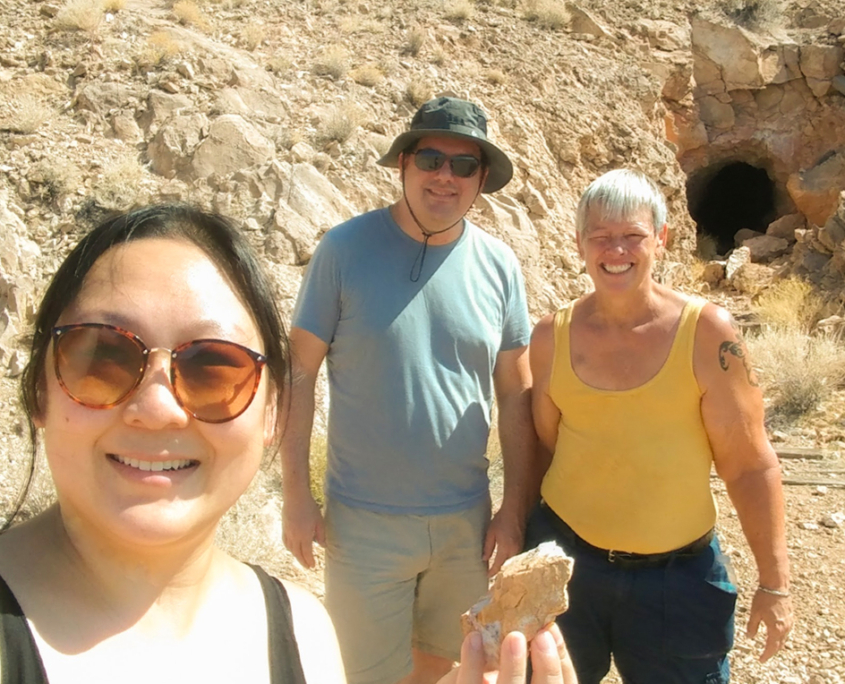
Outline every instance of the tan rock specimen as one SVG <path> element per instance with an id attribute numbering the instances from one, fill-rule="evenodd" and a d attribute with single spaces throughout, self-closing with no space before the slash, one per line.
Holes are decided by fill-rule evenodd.
<path id="1" fill-rule="evenodd" d="M 461 626 L 465 635 L 472 631 L 479 631 L 482 635 L 487 667 L 494 668 L 498 666 L 501 643 L 504 637 L 512 631 L 521 631 L 528 640 L 532 639 L 542 627 L 550 623 L 568 608 L 568 597 L 566 586 L 571 576 L 574 562 L 555 542 L 544 542 L 536 548 L 513 557 L 506 561 L 492 582 L 490 591 L 465 613 L 461 617 Z"/>

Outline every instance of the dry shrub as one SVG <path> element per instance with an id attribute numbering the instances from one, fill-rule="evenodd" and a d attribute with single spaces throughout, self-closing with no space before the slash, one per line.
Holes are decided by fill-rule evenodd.
<path id="1" fill-rule="evenodd" d="M 136 61 L 140 67 L 147 68 L 158 66 L 169 59 L 175 57 L 185 50 L 184 45 L 173 37 L 168 31 L 157 31 L 149 36 L 136 57 Z"/>
<path id="2" fill-rule="evenodd" d="M 126 5 L 126 0 L 103 0 L 103 7 L 106 12 L 116 13 L 124 9 Z"/>
<path id="3" fill-rule="evenodd" d="M 339 80 L 343 78 L 347 75 L 349 68 L 347 51 L 343 48 L 339 46 L 333 45 L 323 50 L 318 56 L 312 68 L 312 72 L 316 75 L 323 76 L 328 76 L 335 80 Z"/>
<path id="4" fill-rule="evenodd" d="M 17 93 L 2 92 L 0 96 L 0 129 L 17 133 L 30 134 L 38 130 L 52 116 L 52 110 L 36 97 L 30 93 L 25 92 Z"/>
<path id="5" fill-rule="evenodd" d="M 92 194 L 93 198 L 97 204 L 107 210 L 124 212 L 129 210 L 141 203 L 141 188 L 144 177 L 144 171 L 138 160 L 132 156 L 111 163 L 105 166 L 102 177 L 95 183 Z"/>
<path id="6" fill-rule="evenodd" d="M 793 276 L 776 282 L 759 296 L 754 306 L 758 318 L 765 325 L 775 328 L 795 330 L 807 334 L 821 317 L 825 302 L 809 283 Z"/>
<path id="7" fill-rule="evenodd" d="M 39 161 L 30 168 L 27 174 L 27 179 L 38 197 L 44 201 L 49 201 L 57 199 L 76 191 L 82 181 L 81 172 L 73 162 L 59 158 L 52 158 Z"/>
<path id="8" fill-rule="evenodd" d="M 437 45 L 431 52 L 431 62 L 436 65 L 441 66 L 446 62 L 447 55 L 445 49 L 441 46 Z"/>
<path id="9" fill-rule="evenodd" d="M 766 30 L 781 25 L 783 21 L 783 0 L 722 0 L 720 7 L 723 13 L 738 25 L 753 30 Z"/>
<path id="10" fill-rule="evenodd" d="M 562 29 L 569 25 L 571 19 L 571 15 L 563 3 L 558 0 L 526 0 L 523 12 L 523 18 L 529 21 L 537 22 L 541 27 L 556 30 Z"/>
<path id="11" fill-rule="evenodd" d="M 352 71 L 350 74 L 354 81 L 359 84 L 369 87 L 373 87 L 382 81 L 384 77 L 384 75 L 377 65 L 364 65 Z"/>
<path id="12" fill-rule="evenodd" d="M 211 27 L 208 19 L 194 0 L 178 0 L 173 6 L 172 10 L 174 15 L 182 25 L 193 26 L 202 30 L 207 30 Z"/>
<path id="13" fill-rule="evenodd" d="M 703 261 L 712 261 L 718 257 L 718 245 L 716 240 L 711 234 L 704 232 L 697 232 L 696 237 L 695 257 L 696 256 Z"/>
<path id="14" fill-rule="evenodd" d="M 253 51 L 261 45 L 267 38 L 267 30 L 266 26 L 258 21 L 252 21 L 242 28 L 239 33 L 239 38 L 240 44 L 250 51 Z"/>
<path id="15" fill-rule="evenodd" d="M 327 440 L 325 435 L 315 435 L 312 436 L 310 448 L 309 462 L 310 478 L 310 487 L 311 493 L 317 503 L 321 506 L 324 502 L 324 486 L 327 468 Z"/>
<path id="16" fill-rule="evenodd" d="M 401 52 L 414 56 L 418 55 L 425 41 L 426 35 L 425 31 L 420 27 L 414 27 L 407 32 L 405 44 L 404 44 Z"/>
<path id="17" fill-rule="evenodd" d="M 433 93 L 430 85 L 426 80 L 419 78 L 415 78 L 410 81 L 406 87 L 404 95 L 406 100 L 413 105 L 418 107 L 432 98 Z"/>
<path id="18" fill-rule="evenodd" d="M 341 32 L 348 35 L 359 33 L 379 34 L 385 32 L 385 26 L 377 20 L 373 19 L 366 19 L 357 15 L 353 15 L 342 18 L 339 24 Z"/>
<path id="19" fill-rule="evenodd" d="M 830 397 L 833 391 L 845 381 L 845 349 L 835 335 L 822 335 L 810 336 L 794 328 L 770 327 L 747 339 L 747 345 L 765 395 L 772 400 L 768 408 L 768 419 L 775 423 L 794 419 L 815 409 L 822 402 Z"/>
<path id="20" fill-rule="evenodd" d="M 318 134 L 319 141 L 325 143 L 332 141 L 345 142 L 361 124 L 363 120 L 363 114 L 358 107 L 350 103 L 342 103 L 331 109 L 322 122 Z"/>
<path id="21" fill-rule="evenodd" d="M 485 79 L 490 83 L 494 85 L 503 85 L 507 83 L 509 79 L 507 75 L 502 71 L 498 69 L 490 69 L 486 71 L 485 70 L 484 75 Z"/>
<path id="22" fill-rule="evenodd" d="M 447 20 L 459 22 L 471 19 L 474 14 L 475 8 L 474 3 L 469 0 L 444 0 L 444 16 Z"/>
<path id="23" fill-rule="evenodd" d="M 76 30 L 94 33 L 99 27 L 103 19 L 105 8 L 102 0 L 68 0 L 57 15 L 55 20 L 58 28 L 65 30 Z"/>
<path id="24" fill-rule="evenodd" d="M 294 62 L 286 55 L 278 53 L 269 58 L 267 64 L 267 68 L 276 75 L 284 75 L 293 71 L 294 67 Z"/>

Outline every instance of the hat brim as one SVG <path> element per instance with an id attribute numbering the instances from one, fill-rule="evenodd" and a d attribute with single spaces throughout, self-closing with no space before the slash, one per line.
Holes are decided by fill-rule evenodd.
<path id="1" fill-rule="evenodd" d="M 488 174 L 482 193 L 492 193 L 504 187 L 511 179 L 513 175 L 513 166 L 506 154 L 496 146 L 487 140 L 477 137 L 474 130 L 467 128 L 467 134 L 452 130 L 434 129 L 416 129 L 404 132 L 397 136 L 387 153 L 377 161 L 378 165 L 394 168 L 398 167 L 399 154 L 410 146 L 415 141 L 427 136 L 466 140 L 476 144 L 484 151 L 488 164 Z"/>

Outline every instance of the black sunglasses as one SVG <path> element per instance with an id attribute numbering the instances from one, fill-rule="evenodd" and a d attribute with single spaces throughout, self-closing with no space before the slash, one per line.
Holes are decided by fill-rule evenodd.
<path id="1" fill-rule="evenodd" d="M 439 170 L 448 159 L 453 174 L 460 178 L 469 178 L 475 175 L 481 165 L 481 159 L 469 154 L 448 155 L 438 150 L 430 148 L 424 148 L 413 152 L 416 167 L 422 171 L 431 172 Z"/>

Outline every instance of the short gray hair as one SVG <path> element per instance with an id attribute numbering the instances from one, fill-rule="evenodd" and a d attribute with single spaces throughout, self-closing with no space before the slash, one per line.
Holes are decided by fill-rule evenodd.
<path id="1" fill-rule="evenodd" d="M 627 220 L 644 208 L 650 212 L 655 233 L 659 232 L 666 222 L 667 210 L 665 198 L 655 183 L 643 173 L 630 169 L 617 169 L 605 173 L 590 184 L 581 197 L 576 211 L 576 232 L 582 237 L 587 227 L 587 220 L 593 210 L 599 210 L 601 219 L 613 221 Z"/>

